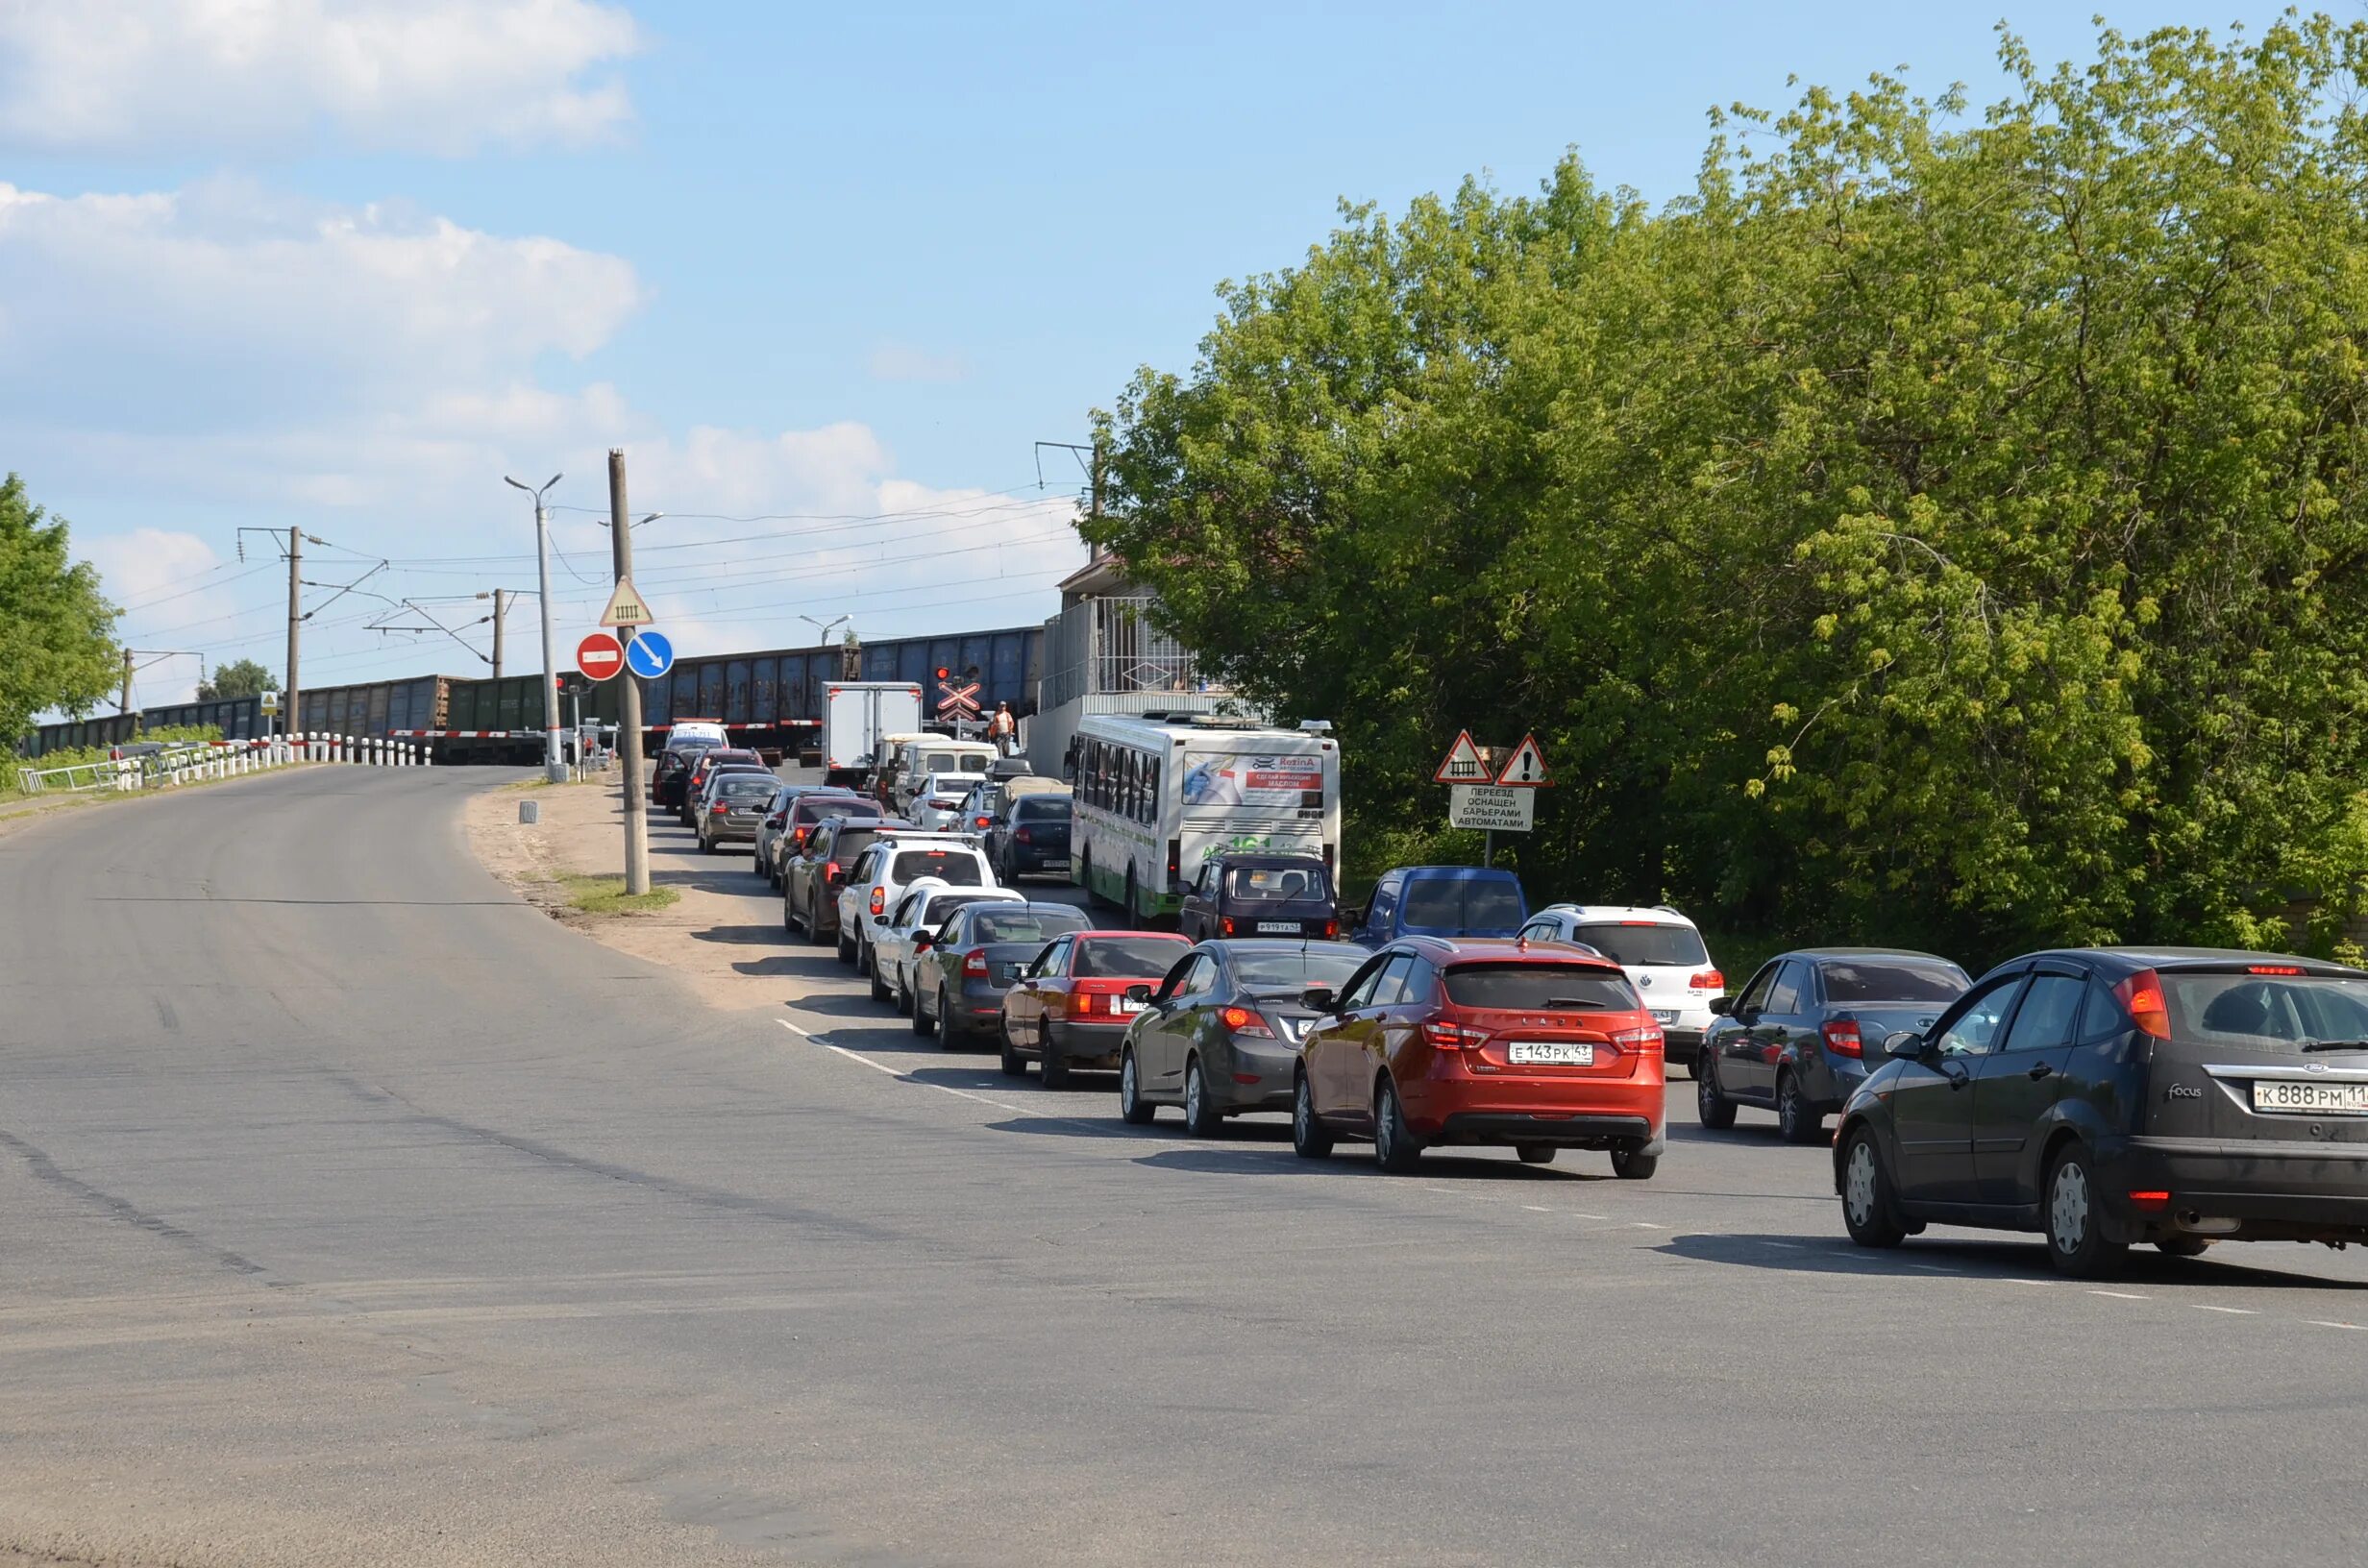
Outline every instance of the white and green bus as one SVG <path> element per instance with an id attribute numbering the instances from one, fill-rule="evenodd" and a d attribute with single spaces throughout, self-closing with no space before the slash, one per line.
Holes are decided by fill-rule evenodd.
<path id="1" fill-rule="evenodd" d="M 1074 794 L 1071 838 L 1071 880 L 1142 919 L 1173 913 L 1207 855 L 1233 850 L 1309 854 L 1338 872 L 1341 830 L 1340 753 L 1324 723 L 1285 730 L 1227 718 L 1096 716 L 1083 720 L 1076 733 Z"/>

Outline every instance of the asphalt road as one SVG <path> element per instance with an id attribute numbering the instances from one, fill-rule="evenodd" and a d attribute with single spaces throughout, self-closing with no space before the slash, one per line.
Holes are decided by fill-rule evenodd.
<path id="1" fill-rule="evenodd" d="M 817 949 L 778 944 L 777 904 L 751 877 L 747 921 L 705 932 L 784 984 L 778 1017 L 703 1012 L 657 969 L 613 954 L 520 905 L 473 863 L 457 826 L 462 796 L 509 776 L 486 771 L 322 770 L 70 815 L 0 840 L 0 1555 L 130 1563 L 1410 1563 L 2359 1562 L 2368 1551 L 2352 1468 L 2368 1436 L 2368 1265 L 2314 1247 L 2227 1247 L 2195 1263 L 2146 1256 L 2109 1287 L 2055 1282 L 2033 1242 L 1942 1232 L 1880 1257 L 1845 1243 L 1819 1150 L 1779 1146 L 1765 1118 L 1705 1138 L 1674 1090 L 1674 1145 L 1652 1183 L 1616 1183 L 1599 1155 L 1526 1169 L 1506 1157 L 1429 1157 L 1414 1178 L 1383 1178 L 1353 1153 L 1318 1166 L 1295 1159 L 1279 1119 L 1196 1143 L 1172 1120 L 1126 1130 L 1104 1089 L 1055 1096 L 916 1040 Z M 658 864 L 687 866 L 683 837 L 663 827 Z"/>

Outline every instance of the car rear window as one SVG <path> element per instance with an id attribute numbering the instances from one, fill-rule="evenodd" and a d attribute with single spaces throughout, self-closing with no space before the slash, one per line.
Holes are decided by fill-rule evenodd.
<path id="1" fill-rule="evenodd" d="M 2263 976 L 2242 973 L 2171 973 L 2161 974 L 2174 1040 L 2236 1044 L 2256 1049 L 2300 1053 L 2305 1043 L 2368 1040 L 2368 980 L 2305 976 Z"/>
<path id="2" fill-rule="evenodd" d="M 899 851 L 892 861 L 888 879 L 900 884 L 933 876 L 953 886 L 981 886 L 985 880 L 978 856 L 974 852 L 963 850 L 911 848 Z"/>
<path id="3" fill-rule="evenodd" d="M 1826 962 L 1820 966 L 1827 1000 L 1833 1003 L 1855 1003 L 1886 1001 L 1943 1002 L 1952 1000 L 1970 987 L 1969 977 L 1952 965 L 1885 960 L 1855 959 L 1845 962 Z"/>
<path id="4" fill-rule="evenodd" d="M 1229 873 L 1228 892 L 1232 898 L 1247 902 L 1271 901 L 1330 900 L 1331 894 L 1328 876 L 1321 867 L 1238 867 Z"/>
<path id="5" fill-rule="evenodd" d="M 841 830 L 831 847 L 831 853 L 844 864 L 851 865 L 853 859 L 882 836 L 881 831 L 874 828 L 850 826 Z"/>
<path id="6" fill-rule="evenodd" d="M 1710 955 L 1697 930 L 1690 925 L 1654 922 L 1605 922 L 1577 925 L 1574 940 L 1593 947 L 1625 967 L 1684 967 L 1707 964 Z"/>
<path id="7" fill-rule="evenodd" d="M 1082 942 L 1077 944 L 1072 970 L 1076 978 L 1112 978 L 1151 979 L 1165 976 L 1189 945 L 1180 939 L 1112 937 Z"/>
<path id="8" fill-rule="evenodd" d="M 770 777 L 754 774 L 742 775 L 725 774 L 719 785 L 720 793 L 735 800 L 759 798 L 770 801 L 777 787 Z"/>
<path id="9" fill-rule="evenodd" d="M 1315 986 L 1340 990 L 1371 954 L 1360 947 L 1344 946 L 1294 951 L 1235 953 L 1232 969 L 1241 988 L 1253 993 L 1295 995 Z"/>
<path id="10" fill-rule="evenodd" d="M 998 910 L 974 914 L 971 923 L 972 938 L 982 943 L 1013 943 L 1047 942 L 1087 928 L 1083 915 L 1062 910 L 1032 910 L 1004 913 Z"/>
<path id="11" fill-rule="evenodd" d="M 882 815 L 882 809 L 877 802 L 864 797 L 848 796 L 802 796 L 795 803 L 796 821 L 802 823 L 818 821 L 830 816 L 865 817 L 876 818 Z"/>
<path id="12" fill-rule="evenodd" d="M 1485 1010 L 1538 1012 L 1608 1012 L 1636 1010 L 1641 1004 L 1624 976 L 1590 967 L 1532 962 L 1450 966 L 1443 973 L 1448 999 L 1459 1007 Z"/>
<path id="13" fill-rule="evenodd" d="M 925 753 L 916 772 L 932 774 L 958 771 L 956 754 L 947 752 Z"/>
<path id="14" fill-rule="evenodd" d="M 1031 820 L 1069 819 L 1072 814 L 1073 798 L 1063 796 L 1031 796 L 1023 797 L 1014 804 L 1014 820 Z"/>
<path id="15" fill-rule="evenodd" d="M 1525 914 L 1514 886 L 1504 881 L 1433 877 L 1414 879 L 1407 890 L 1402 923 L 1411 930 L 1454 930 L 1475 932 L 1510 932 L 1518 927 Z"/>

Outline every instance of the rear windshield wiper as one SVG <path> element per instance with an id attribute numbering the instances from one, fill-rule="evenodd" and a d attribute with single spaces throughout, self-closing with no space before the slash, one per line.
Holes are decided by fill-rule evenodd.
<path id="1" fill-rule="evenodd" d="M 2337 1040 L 2333 1041 L 2305 1041 L 2299 1048 L 2304 1052 L 2364 1049 L 2368 1049 L 2368 1040 Z"/>

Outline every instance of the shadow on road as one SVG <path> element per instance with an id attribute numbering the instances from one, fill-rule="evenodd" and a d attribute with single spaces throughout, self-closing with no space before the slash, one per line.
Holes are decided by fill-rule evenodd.
<path id="1" fill-rule="evenodd" d="M 1658 1251 L 1699 1261 L 1793 1273 L 1886 1274 L 1911 1278 L 1931 1271 L 1914 1265 L 1950 1265 L 1948 1270 L 1997 1278 L 2059 1280 L 2037 1237 L 2005 1239 L 1912 1238 L 1896 1250 L 1862 1249 L 1843 1237 L 1820 1237 L 1700 1234 L 1677 1237 Z M 2223 1243 L 2199 1259 L 2174 1258 L 2150 1247 L 2133 1248 L 2122 1270 L 2110 1278 L 2084 1283 L 2099 1287 L 2148 1285 L 2195 1288 L 2288 1287 L 2353 1292 L 2368 1290 L 2368 1282 L 2338 1280 L 2251 1265 L 2228 1256 L 2248 1244 Z"/>

